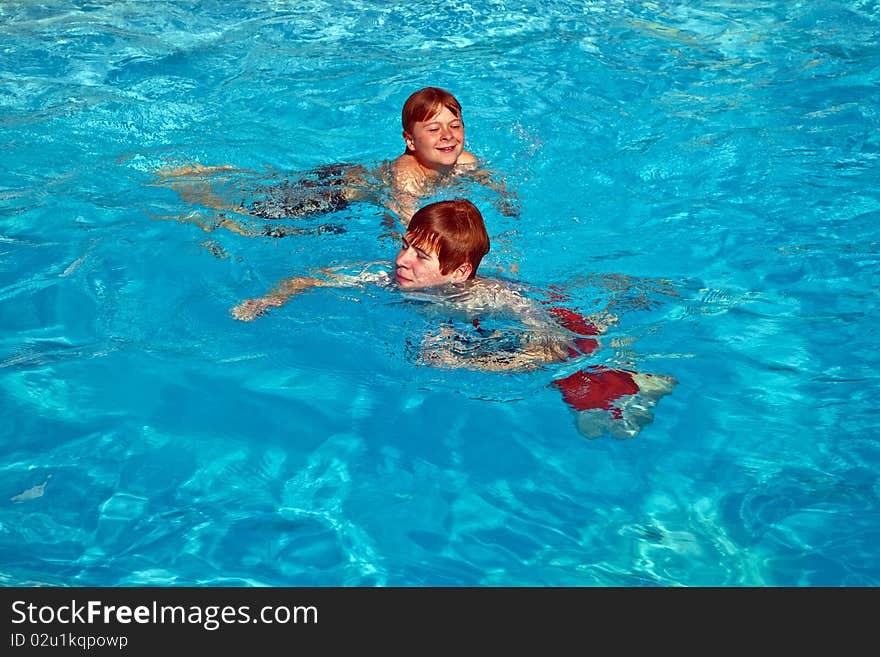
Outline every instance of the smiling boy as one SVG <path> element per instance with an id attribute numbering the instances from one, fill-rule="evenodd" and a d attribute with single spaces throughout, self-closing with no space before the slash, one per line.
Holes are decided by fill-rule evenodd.
<path id="1" fill-rule="evenodd" d="M 232 203 L 218 194 L 216 189 L 228 177 L 233 188 L 253 172 L 243 171 L 228 165 L 209 167 L 194 164 L 158 170 L 159 184 L 166 184 L 178 191 L 185 200 L 223 211 L 216 220 L 200 216 L 185 219 L 208 232 L 221 228 L 249 237 L 275 237 L 334 229 L 341 233 L 344 229 L 322 226 L 311 231 L 302 228 L 268 224 L 260 227 L 244 216 L 273 220 L 337 212 L 358 201 L 376 203 L 388 209 L 405 227 L 422 200 L 461 177 L 468 177 L 498 193 L 496 204 L 504 215 L 517 216 L 519 211 L 516 199 L 489 171 L 480 170 L 477 158 L 464 148 L 465 132 L 461 105 L 454 95 L 440 87 L 425 87 L 411 94 L 405 102 L 401 114 L 405 151 L 393 160 L 383 162 L 374 169 L 358 164 L 330 164 L 299 174 L 292 179 L 258 186 L 255 190 L 259 198 L 246 205 Z"/>
<path id="2" fill-rule="evenodd" d="M 405 151 L 390 164 L 392 193 L 396 214 L 406 223 L 414 212 L 421 198 L 450 178 L 476 169 L 477 157 L 464 149 L 465 133 L 461 104 L 450 92 L 437 87 L 426 87 L 415 92 L 406 100 L 401 113 Z"/>

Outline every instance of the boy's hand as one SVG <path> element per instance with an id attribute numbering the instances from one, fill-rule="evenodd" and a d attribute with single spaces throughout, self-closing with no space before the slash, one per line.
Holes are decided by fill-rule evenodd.
<path id="1" fill-rule="evenodd" d="M 231 313 L 233 317 L 241 321 L 250 321 L 261 315 L 265 314 L 268 308 L 283 305 L 280 300 L 269 297 L 262 297 L 260 298 L 248 299 L 231 309 Z"/>

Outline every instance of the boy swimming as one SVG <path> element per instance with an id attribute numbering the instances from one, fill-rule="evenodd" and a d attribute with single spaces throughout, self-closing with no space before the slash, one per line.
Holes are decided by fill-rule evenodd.
<path id="1" fill-rule="evenodd" d="M 590 354 L 600 347 L 596 338 L 606 327 L 565 308 L 540 301 L 509 281 L 476 275 L 481 261 L 491 247 L 481 212 L 470 201 L 459 199 L 428 204 L 412 215 L 391 272 L 387 263 L 369 263 L 352 268 L 337 267 L 320 270 L 316 276 L 301 276 L 283 280 L 267 295 L 240 303 L 230 311 L 235 318 L 247 322 L 289 301 L 291 297 L 313 287 L 345 287 L 375 284 L 434 303 L 439 316 L 458 319 L 473 330 L 461 331 L 446 326 L 422 340 L 417 362 L 433 366 L 498 371 L 527 371 Z M 594 366 L 553 382 L 569 405 L 578 412 L 578 431 L 591 438 L 607 433 L 622 438 L 634 436 L 652 419 L 651 409 L 676 383 L 672 377 Z M 514 321 L 521 327 L 515 330 L 488 330 L 483 326 L 489 318 Z"/>
<path id="2" fill-rule="evenodd" d="M 331 164 L 299 174 L 295 179 L 258 185 L 248 194 L 257 197 L 249 203 L 230 203 L 206 179 L 242 178 L 242 174 L 253 175 L 230 166 L 206 167 L 196 164 L 158 170 L 159 184 L 168 184 L 186 199 L 225 212 L 216 220 L 198 217 L 190 220 L 208 232 L 221 227 L 243 235 L 279 237 L 308 231 L 300 227 L 256 225 L 245 216 L 272 220 L 332 213 L 343 209 L 354 201 L 368 201 L 384 207 L 405 226 L 422 199 L 460 179 L 469 179 L 494 189 L 499 195 L 499 207 L 504 214 L 514 215 L 518 213 L 515 200 L 488 171 L 480 170 L 477 158 L 464 148 L 465 136 L 461 105 L 452 93 L 437 87 L 426 87 L 411 94 L 404 103 L 401 115 L 405 151 L 392 161 L 385 161 L 373 170 L 358 164 Z"/>
<path id="3" fill-rule="evenodd" d="M 390 163 L 390 171 L 392 208 L 406 225 L 415 211 L 421 198 L 428 195 L 440 185 L 452 178 L 475 172 L 477 168 L 477 157 L 464 149 L 465 135 L 461 104 L 453 95 L 444 89 L 433 87 L 426 87 L 412 94 L 405 102 L 401 114 L 405 152 Z"/>

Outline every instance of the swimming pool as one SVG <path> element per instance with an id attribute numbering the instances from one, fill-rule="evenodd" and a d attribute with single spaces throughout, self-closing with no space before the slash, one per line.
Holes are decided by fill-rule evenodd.
<path id="1" fill-rule="evenodd" d="M 4 155 L 0 183 L 0 446 L 0 582 L 5 585 L 528 586 L 877 586 L 880 582 L 880 435 L 876 410 L 880 188 L 880 8 L 876 2 L 673 2 L 481 0 L 437 6 L 376 1 L 52 2 L 0 5 L 0 134 Z M 203 230 L 185 220 L 200 208 L 154 181 L 157 167 L 196 161 L 268 171 L 299 171 L 335 161 L 375 162 L 401 152 L 399 109 L 409 93 L 428 84 L 450 89 L 463 104 L 468 148 L 490 164 L 520 196 L 520 217 L 503 216 L 476 190 L 494 245 L 483 266 L 534 285 L 566 289 L 574 306 L 590 312 L 610 308 L 620 317 L 595 363 L 625 363 L 675 377 L 679 384 L 654 409 L 654 421 L 633 439 L 584 438 L 551 382 L 566 366 L 522 375 L 418 367 L 407 345 L 437 322 L 391 294 L 374 290 L 310 293 L 250 324 L 234 321 L 228 309 L 287 275 L 323 265 L 393 257 L 379 208 L 359 203 L 333 217 L 346 231 L 269 240 Z"/>

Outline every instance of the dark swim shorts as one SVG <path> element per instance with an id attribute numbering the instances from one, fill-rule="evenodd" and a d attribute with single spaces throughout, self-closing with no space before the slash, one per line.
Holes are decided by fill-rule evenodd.
<path id="1" fill-rule="evenodd" d="M 266 195 L 262 199 L 255 201 L 248 210 L 251 215 L 269 219 L 278 219 L 332 213 L 348 207 L 349 202 L 344 193 L 345 182 L 344 173 L 352 165 L 346 164 L 333 164 L 319 167 L 306 172 L 299 178 L 293 181 L 285 180 L 281 183 L 258 188 L 257 192 Z"/>

